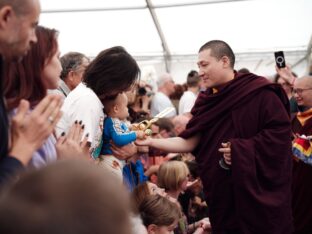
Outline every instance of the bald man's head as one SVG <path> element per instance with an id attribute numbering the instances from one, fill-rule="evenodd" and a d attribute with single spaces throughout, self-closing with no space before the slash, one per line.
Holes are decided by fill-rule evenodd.
<path id="1" fill-rule="evenodd" d="M 27 52 L 31 47 L 32 44 L 37 42 L 37 38 L 35 33 L 35 29 L 38 23 L 39 19 L 39 15 L 41 10 L 39 0 L 0 0 L 0 52 L 3 57 L 7 59 L 21 59 Z"/>
<path id="2" fill-rule="evenodd" d="M 30 12 L 35 1 L 37 2 L 37 0 L 0 0 L 0 9 L 6 6 L 11 6 L 16 14 L 19 15 L 27 14 Z"/>
<path id="3" fill-rule="evenodd" d="M 293 95 L 296 100 L 298 105 L 301 106 L 312 107 L 312 76 L 304 76 L 296 80 L 294 84 Z"/>

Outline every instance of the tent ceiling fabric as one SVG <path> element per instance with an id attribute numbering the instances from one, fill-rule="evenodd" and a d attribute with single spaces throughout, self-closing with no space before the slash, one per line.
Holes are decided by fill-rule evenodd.
<path id="1" fill-rule="evenodd" d="M 160 26 L 172 57 L 173 61 L 196 61 L 196 55 L 199 48 L 202 44 L 212 39 L 221 39 L 228 42 L 241 59 L 250 59 L 248 55 L 252 57 L 256 65 L 261 60 L 266 60 L 268 55 L 277 50 L 283 50 L 292 57 L 292 64 L 305 56 L 311 36 L 311 27 L 308 22 L 312 22 L 312 1 L 308 0 L 242 0 L 238 1 L 221 0 L 216 4 L 218 0 L 208 1 L 174 0 L 151 0 Z M 42 10 L 40 24 L 49 27 L 53 27 L 60 31 L 59 41 L 62 54 L 71 51 L 79 51 L 93 57 L 102 49 L 116 45 L 122 45 L 140 61 L 159 60 L 163 59 L 163 50 L 162 43 L 148 8 L 145 0 L 88 0 L 41 0 Z M 70 12 L 74 10 L 79 10 L 79 12 Z M 265 63 L 272 63 L 272 60 Z"/>
<path id="2" fill-rule="evenodd" d="M 144 0 L 130 0 L 132 1 L 126 0 L 88 0 L 90 1 L 82 0 L 52 0 L 54 1 L 48 0 L 40 0 L 43 12 L 44 11 L 49 10 L 54 10 L 75 9 L 79 9 L 100 8 L 108 8 L 129 7 L 146 7 L 146 4 Z"/>
<path id="3" fill-rule="evenodd" d="M 137 54 L 161 54 L 162 50 L 160 40 L 149 13 L 148 10 L 135 10 L 131 11 L 123 11 L 117 15 L 115 11 L 99 12 L 60 13 L 42 14 L 40 20 L 42 25 L 46 26 L 53 27 L 60 31 L 59 39 L 61 51 L 65 52 L 75 50 L 77 50 L 91 56 L 95 56 L 102 49 L 116 45 L 122 45 L 131 52 Z"/>

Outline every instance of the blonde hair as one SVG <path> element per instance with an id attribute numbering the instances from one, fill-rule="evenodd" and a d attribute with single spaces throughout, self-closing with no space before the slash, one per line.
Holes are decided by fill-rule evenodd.
<path id="1" fill-rule="evenodd" d="M 184 162 L 178 161 L 170 161 L 163 163 L 160 167 L 158 173 L 158 186 L 165 189 L 166 191 L 171 190 L 178 190 L 180 187 L 182 182 L 186 179 L 189 174 L 189 170 L 187 166 Z"/>
<path id="2" fill-rule="evenodd" d="M 168 226 L 172 224 L 176 221 L 180 219 L 181 215 L 181 213 L 180 209 L 178 205 L 159 195 L 148 195 L 142 202 L 139 207 L 139 211 L 144 225 L 147 227 L 151 224 L 155 224 L 157 226 Z"/>

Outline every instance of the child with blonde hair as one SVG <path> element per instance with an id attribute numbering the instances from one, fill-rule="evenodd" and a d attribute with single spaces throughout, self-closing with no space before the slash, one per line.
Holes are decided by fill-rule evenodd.
<path id="1" fill-rule="evenodd" d="M 178 225 L 174 232 L 176 234 L 186 234 L 190 233 L 197 234 L 210 233 L 208 232 L 211 228 L 211 226 L 208 218 L 205 218 L 199 221 L 192 224 L 188 224 L 185 214 L 183 214 L 181 207 L 177 200 L 180 194 L 186 190 L 188 186 L 189 169 L 185 163 L 181 161 L 169 161 L 162 164 L 159 169 L 158 174 L 158 186 L 165 189 L 167 195 L 176 201 L 180 208 L 183 215 L 179 220 Z"/>
<path id="2" fill-rule="evenodd" d="M 174 203 L 170 201 L 166 198 L 159 195 L 150 195 L 145 198 L 139 206 L 139 212 L 141 216 L 143 223 L 147 230 L 148 234 L 172 234 L 177 224 L 181 214 L 179 207 Z"/>

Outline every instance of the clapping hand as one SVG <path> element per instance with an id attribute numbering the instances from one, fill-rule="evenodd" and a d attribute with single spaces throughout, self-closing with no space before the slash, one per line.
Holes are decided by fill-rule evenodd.
<path id="1" fill-rule="evenodd" d="M 30 103 L 25 100 L 21 100 L 19 105 L 17 109 L 16 115 L 12 118 L 11 135 L 11 145 L 9 155 L 16 158 L 20 161 L 25 165 L 27 165 L 33 154 L 37 149 L 41 147 L 44 142 L 52 133 L 56 125 L 62 114 L 60 110 L 62 105 L 62 101 L 61 96 L 57 95 L 48 95 L 30 112 Z"/>
<path id="2" fill-rule="evenodd" d="M 75 122 L 70 129 L 67 135 L 64 133 L 59 137 L 56 144 L 56 148 L 59 159 L 76 158 L 83 158 L 88 159 L 90 158 L 89 149 L 87 146 L 88 138 L 88 132 L 81 141 L 84 131 L 84 126 L 80 120 L 79 124 L 77 120 Z"/>

